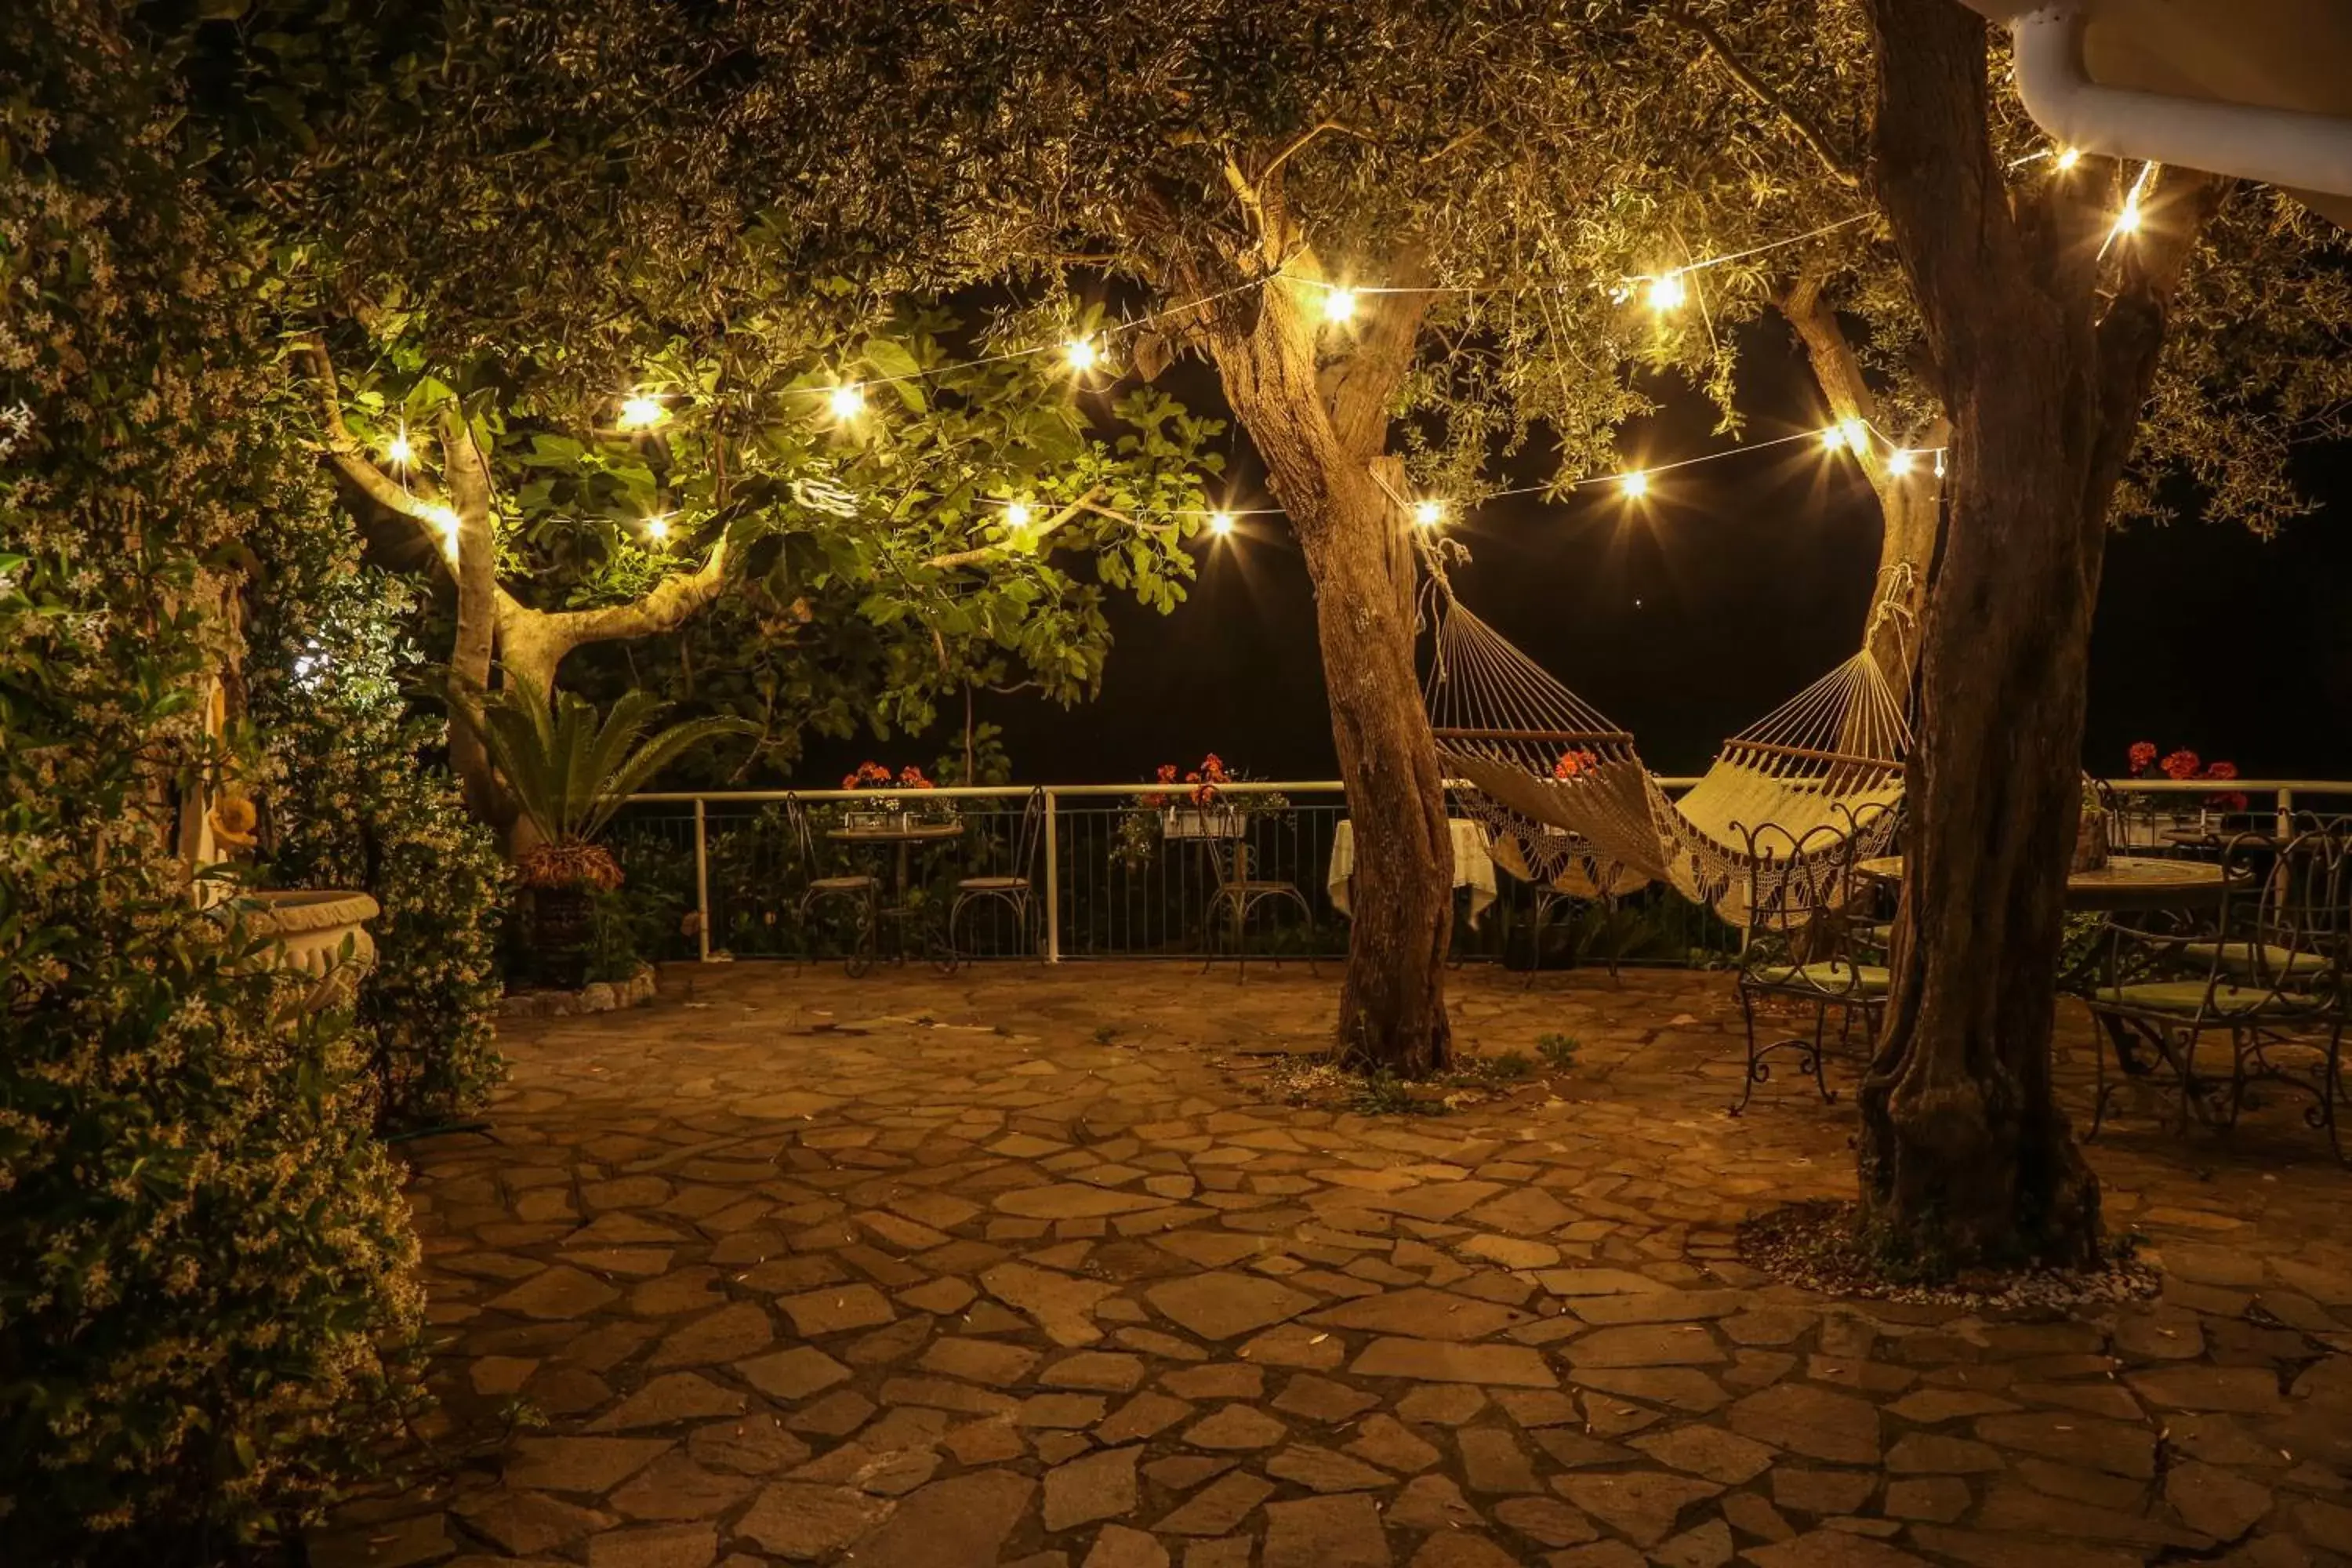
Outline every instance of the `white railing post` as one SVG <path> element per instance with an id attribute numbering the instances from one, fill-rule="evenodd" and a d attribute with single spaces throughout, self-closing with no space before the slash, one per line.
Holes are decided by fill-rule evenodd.
<path id="1" fill-rule="evenodd" d="M 711 918 L 709 894 L 706 817 L 706 802 L 698 795 L 694 801 L 694 818 L 698 955 L 701 962 L 709 963 L 711 954 L 710 925 Z"/>
<path id="2" fill-rule="evenodd" d="M 1044 790 L 1045 900 L 1046 962 L 1056 964 L 1060 960 L 1059 942 L 1060 907 L 1059 899 L 1057 812 L 1057 794 L 1052 787 Z"/>

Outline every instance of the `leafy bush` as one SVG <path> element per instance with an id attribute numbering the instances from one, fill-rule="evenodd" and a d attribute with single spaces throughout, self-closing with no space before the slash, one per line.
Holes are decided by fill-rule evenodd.
<path id="1" fill-rule="evenodd" d="M 409 599 L 396 580 L 360 569 L 348 529 L 303 520 L 257 530 L 252 542 L 268 573 L 247 659 L 250 712 L 272 773 L 261 792 L 268 879 L 274 886 L 358 888 L 375 896 L 383 912 L 370 927 L 379 956 L 358 993 L 358 1045 L 380 1089 L 379 1113 L 387 1127 L 412 1127 L 446 1121 L 479 1106 L 502 1072 L 494 1040 L 499 911 L 509 876 L 492 834 L 469 817 L 452 777 L 425 759 L 446 742 L 442 725 L 410 713 L 396 678 L 421 659 L 399 631 Z"/>
<path id="2" fill-rule="evenodd" d="M 340 1020 L 271 1028 L 276 990 L 231 922 L 202 910 L 174 835 L 193 832 L 192 789 L 235 761 L 206 734 L 207 674 L 236 649 L 228 615 L 240 531 L 253 517 L 328 504 L 239 288 L 247 260 L 188 183 L 161 72 L 101 0 L 22 0 L 0 7 L 0 285 L 11 305 L 0 321 L 0 1534 L 8 1561 L 49 1565 L 206 1563 L 314 1516 L 395 1415 L 421 1311 L 408 1272 L 415 1251 L 394 1165 L 373 1140 L 371 1098 Z"/>

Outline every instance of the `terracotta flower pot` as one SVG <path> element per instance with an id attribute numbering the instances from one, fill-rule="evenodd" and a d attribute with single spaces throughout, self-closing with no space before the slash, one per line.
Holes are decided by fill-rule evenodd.
<path id="1" fill-rule="evenodd" d="M 574 991 L 584 985 L 593 930 L 594 890 L 582 886 L 543 887 L 531 888 L 533 976 L 543 985 Z"/>

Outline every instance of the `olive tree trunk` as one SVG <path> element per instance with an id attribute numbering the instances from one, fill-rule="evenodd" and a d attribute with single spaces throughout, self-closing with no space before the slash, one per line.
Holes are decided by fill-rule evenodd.
<path id="1" fill-rule="evenodd" d="M 1988 133 L 1986 24 L 1954 0 L 1872 0 L 1878 76 L 1874 183 L 1921 311 L 1952 424 L 1948 529 L 1931 593 L 1907 784 L 1906 867 L 1889 1022 L 1863 1090 L 1859 1164 L 1864 1216 L 1887 1240 L 1929 1264 L 2085 1263 L 2099 1248 L 2099 1190 L 2052 1090 L 2052 1039 L 2065 876 L 2076 821 L 2087 655 L 2108 507 L 2154 374 L 2172 289 L 2210 198 L 2208 181 L 2169 181 L 2147 205 L 2148 228 L 2102 266 L 2098 256 L 2119 194 L 2113 165 L 2091 165 L 2010 194 Z"/>
<path id="2" fill-rule="evenodd" d="M 1342 1060 L 1357 1068 L 1422 1077 L 1448 1064 L 1452 1047 L 1443 977 L 1452 923 L 1452 858 L 1442 775 L 1415 674 L 1413 521 L 1403 501 L 1402 465 L 1384 455 L 1390 407 L 1411 354 L 1423 308 L 1420 295 L 1383 295 L 1361 320 L 1345 356 L 1318 371 L 1317 335 L 1290 287 L 1278 282 L 1240 296 L 1213 318 L 1204 336 L 1232 405 L 1266 466 L 1272 488 L 1291 521 L 1314 585 L 1318 637 L 1338 759 L 1356 843 L 1349 949 L 1339 1000 L 1338 1039 Z"/>

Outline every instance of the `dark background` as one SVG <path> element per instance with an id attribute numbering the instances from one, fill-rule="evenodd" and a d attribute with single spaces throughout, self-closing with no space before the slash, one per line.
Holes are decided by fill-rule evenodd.
<path id="1" fill-rule="evenodd" d="M 1857 648 L 1879 546 L 1876 508 L 1851 463 L 1795 442 L 1660 475 L 1639 507 L 1601 486 L 1551 505 L 1531 497 L 1496 500 L 1448 523 L 1473 558 L 1454 577 L 1462 599 L 1583 699 L 1636 734 L 1647 765 L 1665 774 L 1702 772 L 1720 742 L 1790 698 Z M 2245 777 L 2352 778 L 2352 616 L 2345 613 L 2352 541 L 2337 504 L 2294 524 L 2275 541 L 2184 515 L 2170 526 L 2134 523 L 2110 537 L 2094 641 L 2085 767 L 2119 775 L 2134 740 L 2235 762 Z M 1162 761 L 1191 768 L 1208 751 L 1258 778 L 1331 779 L 1336 770 L 1307 572 L 1283 518 L 1244 518 L 1229 539 L 1199 541 L 1200 576 L 1187 601 L 1165 617 L 1114 595 L 1109 608 L 1117 637 L 1098 701 L 1066 710 L 1029 697 L 979 695 L 978 719 L 1001 725 L 1020 782 L 1096 783 L 1142 780 Z M 1828 419 L 1785 334 L 1759 329 L 1742 360 L 1744 443 L 1820 428 Z M 1652 467 L 1727 447 L 1701 399 L 1661 388 L 1665 411 L 1626 430 L 1620 447 Z M 864 756 L 926 762 L 959 742 L 944 730 L 928 737 L 817 745 L 795 783 L 825 785 Z M 2306 454 L 2302 476 L 2322 500 L 2352 502 L 2352 452 L 2321 448 Z M 1233 436 L 1231 505 L 1269 505 L 1244 437 Z M 1197 410 L 1223 412 L 1213 375 L 1189 365 L 1172 375 L 1174 390 Z"/>

